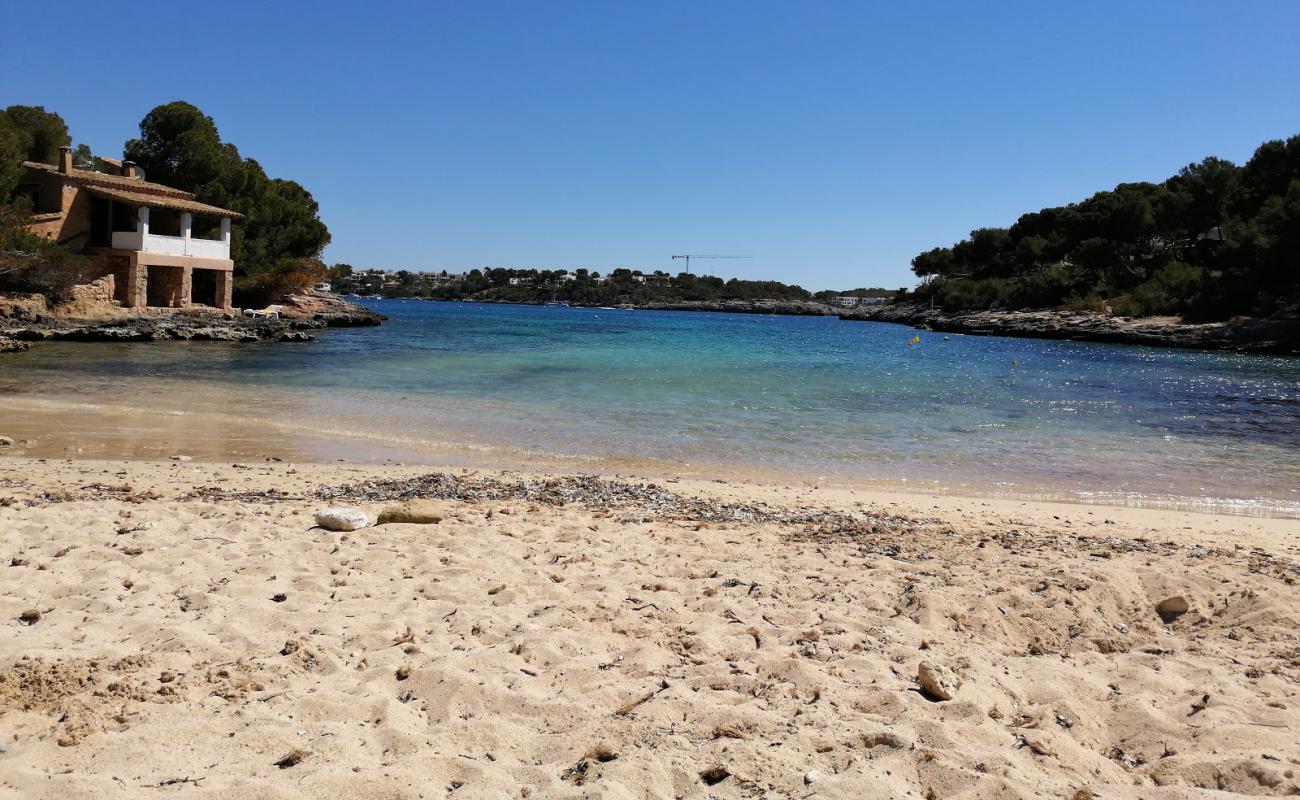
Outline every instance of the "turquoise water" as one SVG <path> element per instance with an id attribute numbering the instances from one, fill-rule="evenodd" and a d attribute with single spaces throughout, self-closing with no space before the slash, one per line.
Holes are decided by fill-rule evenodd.
<path id="1" fill-rule="evenodd" d="M 468 444 L 496 453 L 517 452 L 587 463 L 796 475 L 811 479 L 884 481 L 980 492 L 1060 495 L 1111 500 L 1172 498 L 1219 507 L 1289 513 L 1300 511 L 1300 359 L 921 332 L 919 346 L 906 343 L 917 332 L 903 326 L 810 318 L 376 300 L 371 304 L 392 318 L 381 328 L 328 331 L 312 344 L 44 345 L 0 362 L 0 394 L 128 404 L 132 399 L 179 405 L 181 397 L 205 398 L 235 413 L 327 431 L 345 455 L 348 435 L 368 435 L 370 452 L 387 442 L 408 458 L 422 446 Z"/>

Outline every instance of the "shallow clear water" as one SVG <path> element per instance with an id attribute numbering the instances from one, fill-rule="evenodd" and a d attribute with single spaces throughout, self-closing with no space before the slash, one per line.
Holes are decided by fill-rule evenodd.
<path id="1" fill-rule="evenodd" d="M 437 444 L 463 444 L 613 464 L 650 463 L 832 479 L 897 481 L 969 491 L 1059 495 L 1114 500 L 1173 498 L 1248 511 L 1300 513 L 1300 359 L 1114 345 L 920 333 L 921 344 L 909 347 L 910 327 L 835 319 L 421 302 L 379 301 L 371 304 L 392 318 L 381 328 L 328 331 L 313 344 L 46 344 L 0 362 L 0 403 L 15 399 L 166 407 L 175 415 L 196 408 L 320 430 L 337 440 L 331 455 L 346 454 L 349 434 L 370 437 L 370 446 L 414 449 Z"/>

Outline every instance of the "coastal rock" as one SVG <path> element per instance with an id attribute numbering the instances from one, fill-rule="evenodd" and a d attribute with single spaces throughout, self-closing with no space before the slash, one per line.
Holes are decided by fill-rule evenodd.
<path id="1" fill-rule="evenodd" d="M 1300 319 L 1276 318 L 1238 319 L 1217 323 L 1186 323 L 1175 317 L 1126 318 L 1102 313 L 1061 310 L 980 311 L 948 312 L 919 305 L 901 304 L 874 307 L 838 313 L 841 320 L 893 322 L 928 330 L 976 335 L 996 335 L 1030 338 L 1126 343 L 1158 346 L 1285 354 L 1300 354 Z"/>
<path id="2" fill-rule="evenodd" d="M 5 337 L 0 337 L 0 353 L 13 352 L 21 352 L 27 350 L 30 346 L 28 342 L 13 339 Z"/>
<path id="3" fill-rule="evenodd" d="M 301 294 L 291 295 L 283 301 L 283 307 L 280 313 L 281 317 L 299 324 L 306 323 L 313 327 L 362 327 L 379 325 L 386 317 L 354 302 L 348 301 L 336 294 L 312 290 Z"/>
<path id="4" fill-rule="evenodd" d="M 15 440 L 9 437 L 5 436 L 0 436 L 0 448 L 5 447 L 11 447 L 15 444 Z"/>
<path id="5" fill-rule="evenodd" d="M 342 532 L 357 530 L 368 526 L 369 520 L 365 512 L 359 509 L 344 507 L 332 507 L 316 511 L 314 515 L 315 524 L 327 530 Z"/>
<path id="6" fill-rule="evenodd" d="M 388 506 L 380 511 L 376 525 L 401 523 L 410 524 L 439 524 L 447 515 L 445 509 L 441 504 L 430 501 L 421 501 L 417 500 L 400 505 Z"/>
<path id="7" fill-rule="evenodd" d="M 95 315 L 75 314 L 60 306 L 39 309 L 39 313 L 25 307 L 11 309 L 0 303 L 0 351 L 26 349 L 28 341 L 58 340 L 92 342 L 145 342 L 175 340 L 200 341 L 254 342 L 266 340 L 309 341 L 314 337 L 306 331 L 323 328 L 378 325 L 385 317 L 357 304 L 333 295 L 309 294 L 288 299 L 280 318 L 263 317 L 253 318 L 213 309 L 190 308 L 178 309 L 125 309 L 114 307 Z"/>
<path id="8" fill-rule="evenodd" d="M 932 700 L 939 701 L 951 700 L 962 685 L 961 679 L 950 669 L 944 666 L 922 661 L 918 667 L 917 680 L 923 693 Z"/>
<path id="9" fill-rule="evenodd" d="M 1190 602 L 1183 596 L 1179 595 L 1169 597 L 1159 602 L 1155 608 L 1156 612 L 1164 623 L 1169 624 L 1190 610 Z"/>

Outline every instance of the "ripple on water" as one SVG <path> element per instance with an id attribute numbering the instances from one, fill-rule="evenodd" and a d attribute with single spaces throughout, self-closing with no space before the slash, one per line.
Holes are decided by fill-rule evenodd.
<path id="1" fill-rule="evenodd" d="M 1059 496 L 1166 507 L 1212 506 L 1241 513 L 1289 513 L 1300 499 L 1300 359 L 993 337 L 926 335 L 918 347 L 906 346 L 914 330 L 894 325 L 813 318 L 622 311 L 446 303 L 377 303 L 392 321 L 377 329 L 331 330 L 306 347 L 212 343 L 187 345 L 49 343 L 7 360 L 0 376 L 0 408 L 27 408 L 26 423 L 11 412 L 5 426 L 45 426 L 41 437 L 111 451 L 123 439 L 95 424 L 125 408 L 132 431 L 178 446 L 222 428 L 245 431 L 240 447 L 257 447 L 259 426 L 310 455 L 419 458 L 463 446 L 467 453 L 518 454 L 530 463 L 689 465 L 731 473 L 789 474 Z"/>

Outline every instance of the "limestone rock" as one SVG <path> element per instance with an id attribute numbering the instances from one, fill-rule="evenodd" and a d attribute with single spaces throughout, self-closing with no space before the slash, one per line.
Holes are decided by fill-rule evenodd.
<path id="1" fill-rule="evenodd" d="M 1172 622 L 1176 619 L 1190 610 L 1190 604 L 1184 596 L 1178 595 L 1169 597 L 1159 602 L 1156 606 L 1155 610 L 1163 622 L 1167 624 Z"/>
<path id="2" fill-rule="evenodd" d="M 397 523 L 414 524 L 438 524 L 447 516 L 444 506 L 439 503 L 431 501 L 414 501 L 403 504 L 385 507 L 378 515 L 377 525 Z"/>
<path id="3" fill-rule="evenodd" d="M 327 530 L 334 531 L 354 531 L 368 526 L 369 520 L 365 512 L 359 509 L 343 507 L 332 507 L 315 511 L 314 518 L 317 525 Z"/>
<path id="4" fill-rule="evenodd" d="M 1097 312 L 1082 312 L 1062 310 L 990 311 L 947 312 L 917 304 L 886 304 L 881 306 L 839 311 L 840 319 L 880 321 L 906 324 L 928 330 L 976 335 L 1018 336 L 1032 338 L 1119 342 L 1160 346 L 1231 350 L 1245 352 L 1300 354 L 1300 321 L 1292 317 L 1248 318 L 1212 323 L 1183 323 L 1164 317 L 1134 318 L 1119 317 Z"/>
<path id="5" fill-rule="evenodd" d="M 918 668 L 917 680 L 923 693 L 932 700 L 941 701 L 951 700 L 962 685 L 961 679 L 950 669 L 944 666 L 922 661 Z"/>

